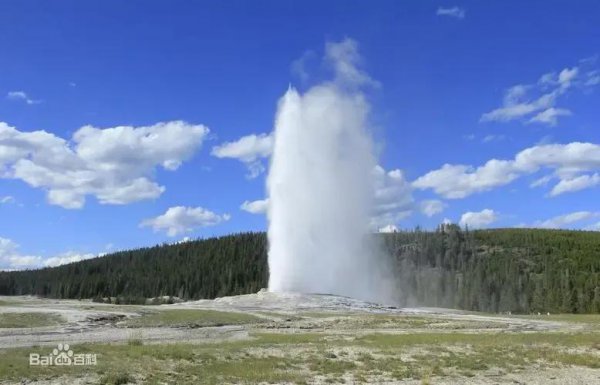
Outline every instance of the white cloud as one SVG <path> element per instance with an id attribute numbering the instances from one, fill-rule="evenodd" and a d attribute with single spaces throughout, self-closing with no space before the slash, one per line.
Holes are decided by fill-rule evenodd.
<path id="1" fill-rule="evenodd" d="M 57 256 L 48 258 L 43 258 L 40 256 L 28 255 L 24 255 L 19 252 L 19 245 L 11 240 L 0 237 L 0 270 L 9 270 L 32 269 L 46 267 L 53 267 L 69 263 L 76 262 L 96 257 L 96 254 L 86 253 L 79 253 L 72 251 L 66 252 Z"/>
<path id="2" fill-rule="evenodd" d="M 93 195 L 103 204 L 125 204 L 141 200 L 157 198 L 166 190 L 152 179 L 157 166 L 169 171 L 176 170 L 182 163 L 190 158 L 201 145 L 209 130 L 203 125 L 192 125 L 179 120 L 140 127 L 122 126 L 103 129 L 87 126 L 77 129 L 70 142 L 46 131 L 22 132 L 0 121 L 0 178 L 20 179 L 33 187 L 46 190 L 49 203 L 71 209 L 84 207 L 86 196 Z"/>
<path id="3" fill-rule="evenodd" d="M 41 103 L 41 101 L 32 99 L 23 91 L 10 91 L 6 96 L 8 100 L 19 101 L 25 102 L 26 104 L 30 105 L 37 104 Z"/>
<path id="4" fill-rule="evenodd" d="M 513 91 L 514 88 L 522 89 L 522 85 L 514 86 L 506 92 L 503 106 L 486 113 L 481 116 L 481 121 L 499 121 L 504 122 L 522 118 L 533 113 L 551 108 L 555 103 L 558 96 L 562 91 L 555 90 L 551 92 L 544 94 L 533 100 L 524 100 L 524 95 L 520 94 L 516 97 Z"/>
<path id="5" fill-rule="evenodd" d="M 477 192 L 487 191 L 492 189 L 509 183 L 519 176 L 514 170 L 512 162 L 493 159 L 476 169 L 471 166 L 445 164 L 440 169 L 432 171 L 420 177 L 412 183 L 414 187 L 420 189 L 433 189 L 437 194 L 449 199 L 456 199 L 463 198 Z"/>
<path id="6" fill-rule="evenodd" d="M 575 223 L 595 218 L 600 216 L 599 212 L 582 211 L 578 211 L 554 217 L 550 219 L 543 221 L 537 221 L 530 227 L 549 228 L 564 228 Z"/>
<path id="7" fill-rule="evenodd" d="M 460 226 L 464 227 L 475 228 L 481 228 L 486 227 L 491 224 L 497 220 L 497 213 L 490 209 L 485 209 L 479 212 L 467 212 L 463 213 L 459 222 Z"/>
<path id="8" fill-rule="evenodd" d="M 445 164 L 439 169 L 431 171 L 414 181 L 413 186 L 419 189 L 432 189 L 438 194 L 448 199 L 455 199 L 464 198 L 472 194 L 489 190 L 506 185 L 524 175 L 532 174 L 542 169 L 554 169 L 554 176 L 546 176 L 532 183 L 533 188 L 547 183 L 553 178 L 558 178 L 559 182 L 554 187 L 550 195 L 555 196 L 563 193 L 576 191 L 598 185 L 600 176 L 596 173 L 590 175 L 585 173 L 600 170 L 600 145 L 589 143 L 574 142 L 567 144 L 546 144 L 530 147 L 518 153 L 513 160 L 501 160 L 493 159 L 476 168 L 466 165 L 457 165 Z"/>
<path id="9" fill-rule="evenodd" d="M 236 159 L 242 162 L 248 167 L 248 172 L 247 177 L 254 178 L 263 172 L 265 168 L 260 159 L 270 157 L 273 149 L 273 139 L 271 134 L 251 134 L 232 142 L 227 142 L 213 148 L 211 154 L 218 158 L 227 158 Z"/>
<path id="10" fill-rule="evenodd" d="M 518 119 L 528 123 L 539 123 L 553 126 L 557 124 L 559 117 L 573 115 L 569 109 L 556 107 L 558 100 L 569 91 L 575 88 L 579 89 L 596 85 L 593 80 L 595 75 L 590 75 L 593 71 L 588 72 L 585 76 L 581 76 L 581 67 L 565 68 L 558 73 L 553 72 L 542 75 L 536 84 L 518 84 L 507 89 L 501 106 L 489 112 L 482 114 L 480 121 L 495 121 L 504 122 Z M 580 63 L 582 67 L 590 65 L 588 63 Z"/>
<path id="11" fill-rule="evenodd" d="M 385 226 L 378 229 L 378 232 L 381 233 L 391 233 L 398 232 L 399 229 L 394 225 L 390 225 L 392 224 Z"/>
<path id="12" fill-rule="evenodd" d="M 445 203 L 439 200 L 425 200 L 420 203 L 422 213 L 429 217 L 431 217 L 439 213 L 443 212 L 444 208 L 445 210 L 446 205 Z"/>
<path id="13" fill-rule="evenodd" d="M 562 86 L 568 86 L 575 79 L 578 74 L 579 71 L 577 67 L 575 67 L 570 69 L 566 68 L 561 71 L 558 76 L 558 83 Z"/>
<path id="14" fill-rule="evenodd" d="M 596 173 L 592 175 L 583 175 L 569 179 L 564 179 L 554 186 L 550 193 L 550 196 L 556 196 L 564 193 L 573 192 L 596 186 L 600 184 L 600 174 Z"/>
<path id="15" fill-rule="evenodd" d="M 590 71 L 587 73 L 587 77 L 585 82 L 585 86 L 592 87 L 598 85 L 600 85 L 600 70 L 596 70 L 594 71 Z"/>
<path id="16" fill-rule="evenodd" d="M 371 228 L 378 229 L 390 224 L 396 224 L 401 220 L 411 215 L 414 207 L 414 200 L 412 196 L 412 188 L 409 182 L 405 179 L 404 174 L 401 170 L 397 169 L 387 172 L 380 166 L 376 166 L 374 170 L 375 192 L 375 212 L 371 220 Z"/>
<path id="17" fill-rule="evenodd" d="M 530 122 L 535 122 L 544 123 L 551 126 L 555 126 L 558 122 L 558 116 L 570 116 L 571 112 L 568 109 L 550 107 L 550 108 L 544 110 L 536 115 L 530 119 Z"/>
<path id="18" fill-rule="evenodd" d="M 537 179 L 530 184 L 530 187 L 533 188 L 547 185 L 547 184 L 555 177 L 551 175 L 547 175 Z"/>
<path id="19" fill-rule="evenodd" d="M 139 225 L 142 227 L 151 227 L 155 232 L 162 231 L 166 231 L 167 235 L 173 237 L 177 235 L 194 231 L 197 228 L 216 225 L 230 219 L 230 215 L 226 214 L 220 215 L 200 207 L 193 208 L 191 207 L 175 206 L 170 208 L 163 214 L 154 218 L 145 220 Z"/>
<path id="20" fill-rule="evenodd" d="M 15 203 L 15 198 L 11 196 L 0 196 L 0 204 L 10 204 Z"/>
<path id="21" fill-rule="evenodd" d="M 490 135 L 486 135 L 482 140 L 483 143 L 489 143 L 495 141 L 500 141 L 505 139 L 505 137 L 504 135 L 500 135 L 488 134 Z"/>
<path id="22" fill-rule="evenodd" d="M 262 199 L 264 200 L 246 201 L 241 204 L 240 209 L 253 214 L 264 214 L 267 212 L 268 206 L 268 199 Z"/>
<path id="23" fill-rule="evenodd" d="M 455 6 L 453 7 L 446 8 L 442 7 L 439 7 L 436 12 L 436 15 L 441 16 L 447 16 L 456 18 L 460 19 L 464 19 L 466 15 L 466 13 L 465 9 Z"/>
<path id="24" fill-rule="evenodd" d="M 49 258 L 43 261 L 43 265 L 47 267 L 53 267 L 70 263 L 77 262 L 88 259 L 96 257 L 96 255 L 90 253 L 86 254 L 82 254 L 71 251 L 62 254 L 58 256 Z"/>
<path id="25" fill-rule="evenodd" d="M 42 258 L 38 256 L 21 255 L 18 250 L 19 245 L 9 239 L 0 237 L 0 270 L 8 269 L 8 270 L 28 268 L 34 267 L 40 264 Z"/>

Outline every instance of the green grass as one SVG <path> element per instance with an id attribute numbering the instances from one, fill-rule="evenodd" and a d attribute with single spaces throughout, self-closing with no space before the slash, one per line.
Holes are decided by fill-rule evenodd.
<path id="1" fill-rule="evenodd" d="M 359 337 L 344 335 L 277 333 L 253 333 L 251 339 L 197 344 L 186 343 L 166 344 L 84 344 L 70 347 L 76 353 L 96 353 L 98 366 L 82 367 L 29 367 L 27 358 L 30 352 L 48 354 L 53 347 L 24 348 L 0 350 L 0 371 L 4 379 L 18 381 L 24 378 L 34 380 L 64 376 L 68 378 L 89 374 L 107 384 L 121 384 L 125 382 L 211 385 L 222 384 L 288 383 L 305 384 L 316 376 L 322 376 L 325 382 L 339 382 L 348 376 L 358 381 L 374 376 L 395 380 L 410 379 L 435 381 L 435 377 L 444 376 L 469 377 L 491 368 L 501 368 L 508 372 L 533 365 L 547 367 L 571 365 L 593 368 L 600 368 L 597 352 L 600 333 L 566 334 L 557 333 L 487 334 L 443 333 L 393 334 L 372 334 Z"/>
<path id="2" fill-rule="evenodd" d="M 20 304 L 21 303 L 16 301 L 10 300 L 0 300 L 0 306 L 16 306 Z"/>
<path id="3" fill-rule="evenodd" d="M 177 309 L 175 310 L 166 310 L 146 313 L 139 317 L 133 318 L 127 321 L 126 325 L 132 327 L 202 327 L 230 325 L 236 325 L 263 322 L 263 319 L 249 314 L 208 310 Z"/>
<path id="4" fill-rule="evenodd" d="M 456 344 L 465 344 L 481 346 L 503 346 L 526 345 L 538 345 L 545 344 L 549 345 L 574 346 L 594 347 L 600 344 L 600 333 L 580 333 L 576 334 L 545 332 L 523 333 L 440 333 L 432 332 L 430 333 L 398 334 L 387 334 L 379 333 L 362 336 L 357 338 L 358 342 L 363 345 L 380 349 L 419 345 L 437 345 L 442 346 Z"/>
<path id="5" fill-rule="evenodd" d="M 32 312 L 30 313 L 0 313 L 0 328 L 29 328 L 51 326 L 57 325 L 66 322 L 64 318 L 58 314 L 52 313 Z"/>

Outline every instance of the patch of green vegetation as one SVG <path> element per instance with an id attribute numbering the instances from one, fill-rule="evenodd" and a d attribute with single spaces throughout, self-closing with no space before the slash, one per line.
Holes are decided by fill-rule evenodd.
<path id="1" fill-rule="evenodd" d="M 309 369 L 316 373 L 323 374 L 343 374 L 356 368 L 357 364 L 351 361 L 342 360 L 331 357 L 327 357 L 312 356 L 308 361 L 309 365 Z"/>
<path id="2" fill-rule="evenodd" d="M 141 330 L 135 330 L 131 332 L 130 332 L 128 336 L 127 343 L 130 345 L 143 345 L 143 334 Z"/>
<path id="3" fill-rule="evenodd" d="M 33 312 L 27 313 L 0 313 L 0 328 L 29 328 L 51 326 L 57 325 L 65 322 L 64 318 L 58 314 L 53 313 Z"/>
<path id="4" fill-rule="evenodd" d="M 207 365 L 199 366 L 190 363 L 186 371 L 191 374 L 195 374 L 206 383 L 213 384 L 220 384 L 224 382 L 229 382 L 236 383 L 241 381 L 252 384 L 265 382 L 268 383 L 295 383 L 305 380 L 300 369 L 292 359 L 276 357 L 249 357 L 239 360 L 215 361 Z"/>
<path id="5" fill-rule="evenodd" d="M 388 334 L 378 333 L 365 335 L 357 338 L 357 342 L 362 345 L 383 349 L 398 348 L 403 346 L 422 345 L 429 345 L 442 346 L 452 344 L 465 344 L 481 346 L 496 346 L 537 345 L 547 344 L 551 345 L 574 346 L 597 346 L 600 342 L 600 334 L 594 333 L 590 333 L 568 334 L 564 333 L 539 332 L 537 333 L 485 333 L 481 334 L 461 333 L 425 333 L 403 334 Z"/>
<path id="6" fill-rule="evenodd" d="M 268 345 L 283 344 L 287 345 L 310 344 L 327 343 L 326 334 L 312 333 L 254 333 L 251 335 L 257 338 L 257 340 L 252 342 L 253 345 Z"/>
<path id="7" fill-rule="evenodd" d="M 197 309 L 174 309 L 172 310 L 165 310 L 143 314 L 143 315 L 126 321 L 126 325 L 132 327 L 202 327 L 245 324 L 264 322 L 261 318 L 248 314 Z"/>
<path id="8" fill-rule="evenodd" d="M 356 338 L 341 335 L 276 333 L 254 333 L 252 339 L 198 344 L 185 343 L 167 344 L 84 344 L 70 347 L 74 352 L 97 354 L 97 366 L 73 367 L 29 367 L 28 353 L 50 354 L 52 347 L 25 348 L 0 350 L 0 371 L 5 379 L 17 381 L 25 378 L 36 380 L 66 376 L 67 378 L 89 374 L 107 384 L 119 384 L 126 382 L 214 385 L 226 383 L 246 384 L 261 383 L 307 383 L 316 376 L 324 376 L 324 381 L 339 383 L 345 378 L 366 379 L 374 376 L 378 378 L 427 380 L 431 378 L 447 375 L 469 377 L 493 367 L 509 370 L 528 366 L 532 364 L 551 366 L 570 365 L 599 368 L 600 363 L 593 351 L 600 338 L 599 333 L 563 334 L 558 333 L 488 334 L 447 333 L 391 334 L 372 334 Z"/>
<path id="9" fill-rule="evenodd" d="M 18 301 L 8 300 L 0 300 L 0 306 L 15 306 L 19 305 L 19 303 Z"/>
<path id="10" fill-rule="evenodd" d="M 428 319 L 420 317 L 401 315 L 377 314 L 370 314 L 362 317 L 357 317 L 353 320 L 359 327 L 364 328 L 421 328 L 435 323 L 446 322 L 442 320 Z"/>
<path id="11" fill-rule="evenodd" d="M 306 319 L 319 319 L 318 328 L 323 329 L 335 328 L 341 330 L 378 329 L 415 328 L 422 328 L 437 324 L 445 323 L 445 320 L 429 319 L 410 315 L 396 314 L 377 314 L 355 313 L 316 312 L 306 312 L 301 314 Z"/>
<path id="12" fill-rule="evenodd" d="M 100 382 L 101 384 L 110 385 L 124 385 L 130 383 L 135 383 L 135 378 L 124 372 L 115 373 L 117 372 L 111 372 L 101 377 Z"/>

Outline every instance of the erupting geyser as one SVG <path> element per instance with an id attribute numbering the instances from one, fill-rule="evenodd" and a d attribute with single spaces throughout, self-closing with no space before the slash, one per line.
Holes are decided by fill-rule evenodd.
<path id="1" fill-rule="evenodd" d="M 269 266 L 270 270 L 269 291 L 281 292 L 328 293 L 381 302 L 388 300 L 387 296 L 382 292 L 384 285 L 369 226 L 373 210 L 374 190 L 373 171 L 376 164 L 371 137 L 367 128 L 368 105 L 362 93 L 337 81 L 315 86 L 302 95 L 291 87 L 279 102 L 275 125 L 274 147 L 267 184 L 269 199 Z"/>

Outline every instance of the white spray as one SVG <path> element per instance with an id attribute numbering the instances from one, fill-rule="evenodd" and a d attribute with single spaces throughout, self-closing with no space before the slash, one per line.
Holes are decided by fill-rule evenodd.
<path id="1" fill-rule="evenodd" d="M 373 211 L 375 158 L 367 121 L 370 106 L 352 81 L 368 79 L 353 66 L 356 55 L 354 42 L 346 40 L 338 45 L 328 46 L 328 53 L 339 54 L 333 58 L 336 69 L 337 81 L 316 86 L 301 95 L 291 87 L 279 102 L 275 125 L 274 148 L 267 184 L 269 199 L 269 265 L 270 271 L 269 290 L 279 292 L 328 293 L 381 302 L 390 300 L 384 292 L 379 258 L 374 251 L 369 225 Z"/>

